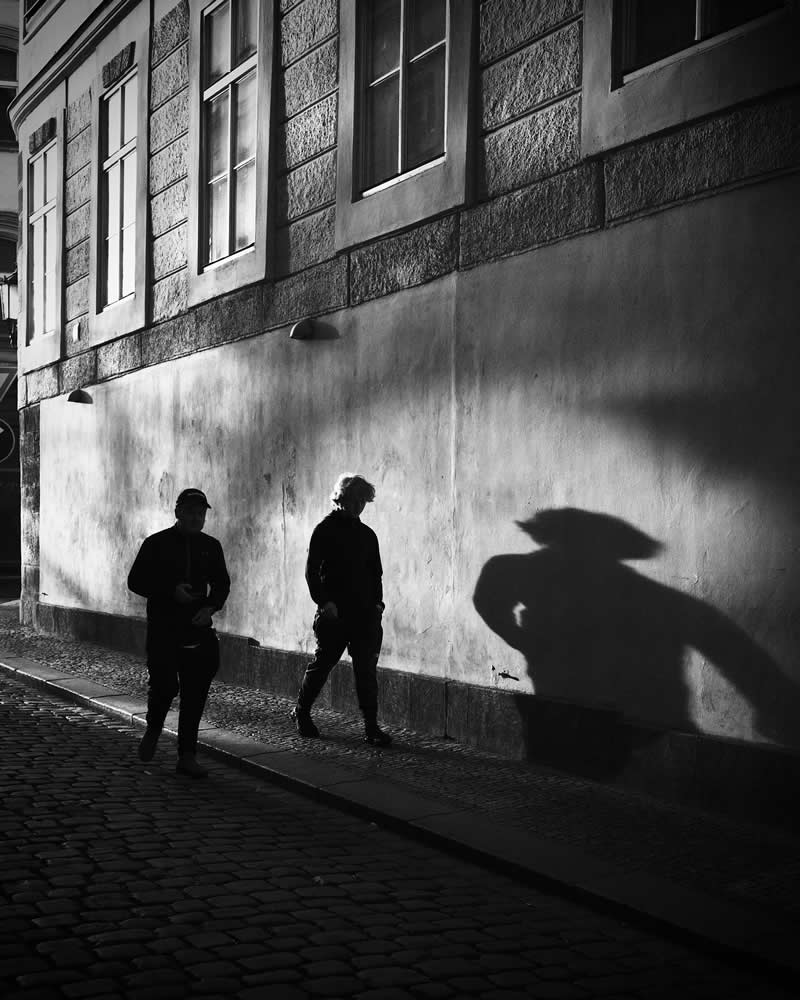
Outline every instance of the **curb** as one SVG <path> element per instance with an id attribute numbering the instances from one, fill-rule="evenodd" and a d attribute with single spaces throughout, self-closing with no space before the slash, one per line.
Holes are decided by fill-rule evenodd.
<path id="1" fill-rule="evenodd" d="M 517 830 L 501 828 L 483 813 L 450 805 L 378 779 L 367 777 L 344 765 L 315 759 L 202 723 L 198 745 L 214 759 L 383 826 L 532 885 L 652 929 L 718 954 L 721 958 L 794 984 L 800 967 L 800 956 L 796 948 L 797 926 L 731 901 L 722 900 L 641 872 L 623 874 L 611 864 Z M 0 669 L 17 679 L 63 699 L 121 718 L 134 727 L 145 727 L 146 702 L 24 657 L 0 655 Z M 177 731 L 177 712 L 169 713 L 164 731 L 174 736 Z"/>

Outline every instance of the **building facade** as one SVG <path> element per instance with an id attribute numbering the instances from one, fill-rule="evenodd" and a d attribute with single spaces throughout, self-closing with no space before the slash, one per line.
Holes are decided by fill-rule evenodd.
<path id="1" fill-rule="evenodd" d="M 138 643 L 144 607 L 125 587 L 127 569 L 143 536 L 169 523 L 179 489 L 198 485 L 210 498 L 208 530 L 223 541 L 235 583 L 220 621 L 229 676 L 291 694 L 309 653 L 312 610 L 302 574 L 307 542 L 338 472 L 354 469 L 376 483 L 378 499 L 365 515 L 382 540 L 387 608 L 381 683 L 386 718 L 502 750 L 554 759 L 581 754 L 607 774 L 654 774 L 681 756 L 800 747 L 796 344 L 800 122 L 797 2 L 664 4 L 602 0 L 279 0 L 33 0 L 21 10 L 20 88 L 11 112 L 21 148 L 19 409 L 22 428 L 24 621 L 124 644 Z"/>

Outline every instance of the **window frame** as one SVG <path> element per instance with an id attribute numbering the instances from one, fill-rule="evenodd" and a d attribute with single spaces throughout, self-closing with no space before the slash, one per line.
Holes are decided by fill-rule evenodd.
<path id="1" fill-rule="evenodd" d="M 477 9 L 474 0 L 448 0 L 448 21 L 445 114 L 445 151 L 443 156 L 390 179 L 365 195 L 359 190 L 361 169 L 360 132 L 363 122 L 359 108 L 358 0 L 341 0 L 340 31 L 336 222 L 335 247 L 340 250 L 410 226 L 467 203 L 472 193 L 473 96 L 476 61 L 475 47 Z"/>
<path id="2" fill-rule="evenodd" d="M 135 38 L 135 54 L 133 65 L 108 87 L 103 87 L 102 74 L 95 78 L 92 88 L 92 145 L 91 168 L 90 246 L 88 340 L 90 344 L 99 344 L 144 327 L 146 322 L 147 290 L 147 242 L 149 126 L 149 31 Z M 102 195 L 103 137 L 101 133 L 103 100 L 135 73 L 137 77 L 136 192 L 135 285 L 133 294 L 105 306 L 101 304 L 102 280 L 102 242 L 103 202 Z"/>
<path id="3" fill-rule="evenodd" d="M 20 126 L 19 141 L 23 165 L 21 216 L 22 220 L 21 231 L 22 240 L 18 257 L 19 282 L 18 352 L 21 372 L 27 372 L 57 362 L 62 354 L 64 292 L 63 283 L 63 226 L 65 158 L 65 131 L 66 85 L 63 81 L 37 106 L 35 110 Z M 29 141 L 34 132 L 50 118 L 55 119 L 56 182 L 55 235 L 57 248 L 55 276 L 56 299 L 54 331 L 32 340 L 30 329 L 32 311 L 29 306 L 30 278 L 29 214 L 30 196 L 29 163 L 49 144 L 45 143 L 35 154 L 29 154 Z"/>
<path id="4" fill-rule="evenodd" d="M 583 80 L 581 126 L 581 155 L 591 157 L 769 93 L 800 82 L 800 63 L 792 46 L 798 30 L 798 0 L 791 0 L 781 9 L 704 40 L 659 61 L 630 72 L 621 79 L 617 69 L 619 54 L 615 51 L 614 16 L 619 6 L 612 0 L 585 0 L 583 34 Z"/>
<path id="5" fill-rule="evenodd" d="M 249 284 L 264 280 L 270 272 L 273 223 L 273 201 L 271 193 L 274 149 L 270 141 L 272 118 L 274 76 L 274 5 L 272 0 L 259 0 L 257 51 L 255 55 L 256 82 L 255 243 L 209 264 L 204 264 L 205 216 L 203 201 L 206 187 L 204 180 L 205 142 L 203 119 L 205 86 L 202 72 L 204 56 L 204 16 L 209 9 L 220 5 L 223 0 L 190 0 L 189 73 L 190 88 L 189 155 L 191 161 L 197 155 L 201 169 L 189 169 L 188 268 L 188 304 L 192 306 Z"/>
<path id="6" fill-rule="evenodd" d="M 13 41 L 7 37 L 5 31 L 0 30 L 0 50 L 14 54 L 17 66 L 16 73 L 16 78 L 14 81 L 3 79 L 0 83 L 0 89 L 5 90 L 13 90 L 13 95 L 10 103 L 13 103 L 14 98 L 19 90 L 19 53 L 15 38 Z M 4 139 L 0 138 L 0 152 L 12 151 L 16 151 L 18 147 L 16 140 L 13 136 L 13 126 L 10 126 L 12 135 L 11 139 Z"/>

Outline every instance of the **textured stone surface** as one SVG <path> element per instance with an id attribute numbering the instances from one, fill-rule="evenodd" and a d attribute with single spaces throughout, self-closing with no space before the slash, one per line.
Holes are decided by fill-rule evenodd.
<path id="1" fill-rule="evenodd" d="M 96 381 L 96 354 L 94 350 L 89 350 L 61 362 L 59 366 L 59 391 L 66 394 L 77 388 L 81 388 Z"/>
<path id="2" fill-rule="evenodd" d="M 64 277 L 65 284 L 69 285 L 81 278 L 89 274 L 89 253 L 90 245 L 88 240 L 86 240 L 66 252 L 65 256 Z"/>
<path id="3" fill-rule="evenodd" d="M 580 86 L 581 72 L 580 24 L 574 23 L 485 70 L 482 75 L 481 93 L 482 99 L 482 124 L 485 129 L 493 128 L 541 104 L 551 100 Z"/>
<path id="4" fill-rule="evenodd" d="M 27 394 L 29 407 L 42 399 L 58 395 L 58 365 L 51 365 L 27 374 Z M 23 458 L 23 480 L 24 482 L 25 463 Z M 26 449 L 25 442 L 22 451 L 24 456 Z M 38 460 L 37 462 L 37 478 L 38 476 Z"/>
<path id="5" fill-rule="evenodd" d="M 581 13 L 583 0 L 531 0 L 521 3 L 517 0 L 491 0 L 481 5 L 480 18 L 480 57 L 482 64 L 496 59 L 519 47 L 531 39 L 546 32 L 567 19 Z"/>
<path id="6" fill-rule="evenodd" d="M 136 333 L 99 346 L 96 351 L 97 359 L 97 379 L 101 380 L 139 367 L 141 363 L 141 347 L 139 334 Z"/>
<path id="7" fill-rule="evenodd" d="M 90 124 L 92 119 L 91 94 L 88 90 L 68 104 L 66 115 L 66 135 L 68 139 L 76 135 Z"/>
<path id="8" fill-rule="evenodd" d="M 195 312 L 188 312 L 142 332 L 141 339 L 141 362 L 143 366 L 155 364 L 171 358 L 190 353 L 197 348 L 197 327 Z"/>
<path id="9" fill-rule="evenodd" d="M 151 112 L 188 85 L 188 45 L 182 45 L 151 72 L 151 89 L 150 104 Z"/>
<path id="10" fill-rule="evenodd" d="M 92 152 L 93 128 L 87 127 L 66 144 L 65 171 L 67 179 L 91 161 Z"/>
<path id="11" fill-rule="evenodd" d="M 486 137 L 483 142 L 483 175 L 481 179 L 481 193 L 493 196 L 536 181 L 577 164 L 580 158 L 580 98 L 575 96 L 545 108 Z"/>
<path id="12" fill-rule="evenodd" d="M 116 82 L 133 66 L 135 57 L 135 42 L 130 42 L 102 67 L 102 84 L 104 88 L 110 87 Z"/>
<path id="13" fill-rule="evenodd" d="M 187 261 L 187 237 L 188 227 L 185 223 L 173 229 L 164 235 L 154 240 L 152 244 L 152 274 L 155 281 L 177 270 L 186 267 Z"/>
<path id="14" fill-rule="evenodd" d="M 276 271 L 278 275 L 283 276 L 302 270 L 333 257 L 335 253 L 334 239 L 335 231 L 335 209 L 330 207 L 280 229 L 276 232 Z"/>
<path id="15" fill-rule="evenodd" d="M 289 121 L 281 131 L 279 140 L 278 157 L 278 170 L 289 169 L 334 146 L 337 141 L 337 93 L 330 96 Z"/>
<path id="16" fill-rule="evenodd" d="M 190 19 L 188 0 L 182 0 L 156 23 L 153 29 L 151 48 L 151 64 L 154 66 L 160 62 L 180 44 L 188 39 Z"/>
<path id="17" fill-rule="evenodd" d="M 150 118 L 150 152 L 153 154 L 184 133 L 188 131 L 189 126 L 188 87 L 162 105 Z"/>
<path id="18" fill-rule="evenodd" d="M 188 298 L 188 271 L 184 268 L 155 283 L 152 289 L 152 322 L 157 323 L 178 315 L 186 310 Z"/>
<path id="19" fill-rule="evenodd" d="M 31 155 L 37 152 L 41 149 L 57 135 L 57 122 L 55 117 L 50 117 L 43 122 L 29 137 L 28 150 Z"/>
<path id="20" fill-rule="evenodd" d="M 610 156 L 605 162 L 607 217 L 610 221 L 703 193 L 718 187 L 769 172 L 800 166 L 800 99 L 793 97 L 770 104 L 752 107 L 684 129 L 659 140 L 640 144 Z"/>
<path id="21" fill-rule="evenodd" d="M 89 237 L 91 221 L 91 209 L 89 204 L 86 204 L 65 217 L 65 245 L 69 248 Z"/>
<path id="22" fill-rule="evenodd" d="M 315 267 L 270 286 L 262 286 L 264 327 L 269 328 L 280 326 L 305 316 L 317 316 L 342 307 L 347 304 L 347 261 L 343 256 Z"/>
<path id="23" fill-rule="evenodd" d="M 155 195 L 166 188 L 187 175 L 188 141 L 188 136 L 184 135 L 156 154 L 151 158 L 150 165 L 149 191 L 151 195 Z"/>
<path id="24" fill-rule="evenodd" d="M 66 288 L 65 297 L 66 320 L 69 321 L 88 312 L 89 306 L 89 279 L 87 277 L 79 280 Z"/>
<path id="25" fill-rule="evenodd" d="M 91 175 L 91 168 L 88 164 L 65 182 L 65 212 L 69 213 L 90 201 Z"/>
<path id="26" fill-rule="evenodd" d="M 449 216 L 402 235 L 378 242 L 354 252 L 351 257 L 351 300 L 354 305 L 398 290 L 427 282 L 450 272 L 457 266 L 458 252 L 457 221 L 455 216 Z"/>
<path id="27" fill-rule="evenodd" d="M 335 201 L 336 193 L 336 152 L 329 152 L 307 163 L 279 179 L 277 185 L 279 222 L 295 219 Z"/>
<path id="28" fill-rule="evenodd" d="M 285 66 L 295 61 L 306 52 L 336 33 L 338 29 L 337 0 L 305 0 L 284 16 L 280 23 L 280 39 L 281 65 Z"/>
<path id="29" fill-rule="evenodd" d="M 586 164 L 524 189 L 505 195 L 463 214 L 461 228 L 461 267 L 467 267 L 498 256 L 520 252 L 545 243 L 598 226 L 602 223 L 600 178 L 596 164 Z"/>
<path id="30" fill-rule="evenodd" d="M 318 101 L 336 89 L 338 78 L 338 39 L 333 40 L 323 45 L 285 70 L 278 93 L 278 110 L 280 118 L 289 118 Z"/>
<path id="31" fill-rule="evenodd" d="M 151 199 L 150 204 L 151 232 L 155 238 L 181 222 L 186 220 L 188 216 L 188 180 L 184 178 Z"/>

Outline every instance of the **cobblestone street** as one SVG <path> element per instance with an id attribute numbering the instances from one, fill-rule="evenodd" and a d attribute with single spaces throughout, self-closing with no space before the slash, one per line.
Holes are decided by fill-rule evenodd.
<path id="1" fill-rule="evenodd" d="M 534 998 L 628 997 L 780 998 L 791 995 L 777 985 L 612 918 L 514 882 L 213 761 L 210 780 L 197 783 L 174 774 L 172 753 L 162 750 L 152 765 L 140 765 L 135 753 L 137 733 L 118 721 L 0 676 L 3 820 L 0 993 L 6 998 L 91 997 L 159 998 L 197 996 L 257 998 L 353 997 L 376 1000 L 430 997 Z"/>

